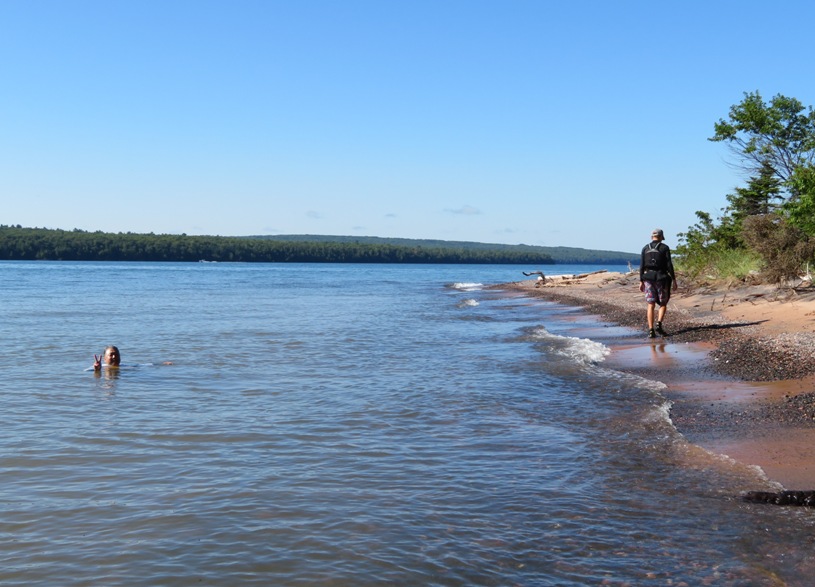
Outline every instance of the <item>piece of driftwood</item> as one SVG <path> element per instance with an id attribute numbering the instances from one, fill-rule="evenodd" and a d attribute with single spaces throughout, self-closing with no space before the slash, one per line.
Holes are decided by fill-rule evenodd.
<path id="1" fill-rule="evenodd" d="M 761 298 L 765 296 L 765 294 L 761 293 L 756 293 L 754 294 L 750 294 L 744 299 L 753 305 L 756 305 L 754 300 Z"/>
<path id="2" fill-rule="evenodd" d="M 535 287 L 538 288 L 546 282 L 546 278 L 544 273 L 541 271 L 525 272 L 524 270 L 522 273 L 526 276 L 538 275 L 537 281 Z"/>
<path id="3" fill-rule="evenodd" d="M 604 269 L 600 270 L 598 270 L 593 272 L 581 274 L 574 276 L 574 278 L 578 279 L 582 279 L 587 277 L 591 275 L 594 275 L 608 272 L 608 270 Z"/>
<path id="4" fill-rule="evenodd" d="M 810 490 L 808 491 L 792 491 L 770 492 L 754 491 L 748 492 L 742 496 L 745 501 L 756 503 L 764 503 L 778 505 L 800 506 L 807 507 L 815 507 L 815 491 Z"/>
<path id="5" fill-rule="evenodd" d="M 575 275 L 564 275 L 560 276 L 562 281 L 569 282 L 575 281 L 586 278 L 592 275 L 600 274 L 609 272 L 608 270 L 605 269 L 587 273 Z"/>

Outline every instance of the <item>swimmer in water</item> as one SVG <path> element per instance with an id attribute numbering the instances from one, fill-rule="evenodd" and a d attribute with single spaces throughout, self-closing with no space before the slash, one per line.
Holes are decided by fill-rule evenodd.
<path id="1" fill-rule="evenodd" d="M 94 361 L 93 370 L 98 373 L 105 367 L 112 368 L 118 371 L 121 364 L 121 355 L 118 347 L 112 345 L 107 347 L 101 356 L 94 355 Z M 164 361 L 162 365 L 173 365 L 173 361 Z M 149 366 L 153 364 L 145 364 Z"/>
<path id="2" fill-rule="evenodd" d="M 94 355 L 95 362 L 94 363 L 94 371 L 100 371 L 103 365 L 103 360 L 105 366 L 119 368 L 121 361 L 121 357 L 119 349 L 115 346 L 111 345 L 106 348 L 103 355 L 101 356 Z"/>

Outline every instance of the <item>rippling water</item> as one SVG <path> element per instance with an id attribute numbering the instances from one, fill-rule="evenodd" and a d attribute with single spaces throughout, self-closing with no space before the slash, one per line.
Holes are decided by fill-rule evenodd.
<path id="1" fill-rule="evenodd" d="M 815 569 L 811 553 L 815 515 L 810 511 L 743 504 L 734 496 L 765 482 L 760 473 L 687 444 L 671 425 L 662 385 L 603 367 L 608 345 L 635 334 L 615 327 L 589 341 L 574 334 L 594 322 L 573 309 L 479 286 L 524 278 L 516 266 L 424 266 L 54 263 L 1 263 L 2 399 L 0 469 L 0 585 L 661 585 L 809 585 Z M 98 376 L 85 370 L 108 343 L 120 346 L 125 368 Z M 558 266 L 565 274 L 594 269 Z"/>

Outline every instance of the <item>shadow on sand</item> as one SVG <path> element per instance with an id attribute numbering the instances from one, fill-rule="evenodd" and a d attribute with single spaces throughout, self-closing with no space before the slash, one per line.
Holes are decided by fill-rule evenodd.
<path id="1" fill-rule="evenodd" d="M 677 329 L 670 334 L 677 335 L 693 333 L 718 331 L 759 325 L 768 321 L 766 320 L 759 320 L 761 321 L 735 323 L 719 324 L 714 324 L 693 326 Z"/>

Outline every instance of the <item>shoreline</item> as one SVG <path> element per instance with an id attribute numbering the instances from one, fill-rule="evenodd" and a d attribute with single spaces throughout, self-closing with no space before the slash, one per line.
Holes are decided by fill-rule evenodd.
<path id="1" fill-rule="evenodd" d="M 626 274 L 601 272 L 579 276 L 549 277 L 542 286 L 531 280 L 493 286 L 571 306 L 577 306 L 605 322 L 641 331 L 642 337 L 630 336 L 613 345 L 604 365 L 666 383 L 668 399 L 672 402 L 670 417 L 679 432 L 689 441 L 715 453 L 725 455 L 745 465 L 758 465 L 769 479 L 787 490 L 815 490 L 815 458 L 810 448 L 815 440 L 815 291 L 805 290 L 786 292 L 767 286 L 686 289 L 681 288 L 672 295 L 664 325 L 670 336 L 648 340 L 645 331 L 645 302 L 639 290 L 639 277 L 636 272 Z"/>

